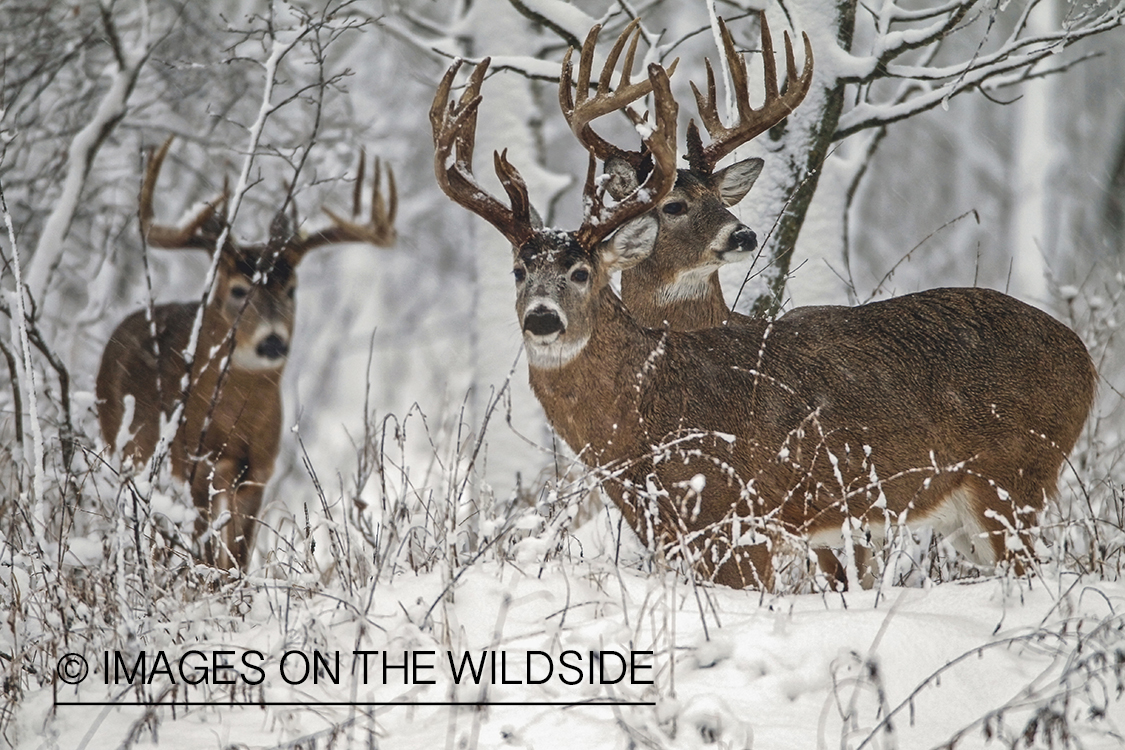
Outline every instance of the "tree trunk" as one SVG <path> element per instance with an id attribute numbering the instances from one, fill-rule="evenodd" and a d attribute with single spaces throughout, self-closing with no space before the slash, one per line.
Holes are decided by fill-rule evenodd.
<path id="1" fill-rule="evenodd" d="M 766 256 L 770 264 L 767 273 L 767 290 L 754 300 L 751 306 L 751 315 L 772 318 L 776 315 L 783 300 L 794 249 L 817 187 L 823 165 L 833 141 L 838 121 L 844 106 L 845 83 L 836 79 L 821 98 L 821 112 L 812 120 L 813 126 L 809 132 L 793 134 L 793 144 L 805 144 L 805 157 L 800 159 L 800 146 L 791 150 L 790 171 L 791 199 L 781 217 L 777 228 L 768 244 Z M 850 51 L 855 22 L 856 0 L 837 0 L 836 39 L 842 49 Z"/>

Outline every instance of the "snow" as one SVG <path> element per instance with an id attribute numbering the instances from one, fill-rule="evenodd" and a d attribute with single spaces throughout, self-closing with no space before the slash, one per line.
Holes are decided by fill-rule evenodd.
<path id="1" fill-rule="evenodd" d="M 44 228 L 28 269 L 26 286 L 33 299 L 41 302 L 47 292 L 50 275 L 65 250 L 65 240 L 81 200 L 87 177 L 104 138 L 113 124 L 125 115 L 129 98 L 133 90 L 139 72 L 149 53 L 146 40 L 139 50 L 129 52 L 130 58 L 119 67 L 115 65 L 110 75 L 112 84 L 100 102 L 95 115 L 79 132 L 70 143 L 67 161 L 67 173 L 62 192 Z"/>
<path id="2" fill-rule="evenodd" d="M 72 468 L 61 467 L 53 377 L 16 323 L 10 336 L 37 382 L 23 408 L 44 417 L 24 456 L 17 445 L 1 449 L 0 666 L 6 680 L 0 734 L 15 748 L 572 748 L 853 748 L 1006 747 L 1025 730 L 1031 717 L 1060 722 L 1085 749 L 1122 746 L 1123 594 L 1117 565 L 1120 494 L 1120 409 L 1101 405 L 1063 479 L 1062 494 L 1034 548 L 1047 561 L 1025 579 L 953 561 L 949 540 L 897 539 L 877 588 L 833 594 L 805 565 L 809 550 L 778 551 L 789 575 L 778 592 L 737 591 L 691 581 L 651 554 L 606 503 L 597 481 L 552 437 L 526 383 L 507 242 L 436 189 L 425 109 L 446 60 L 428 52 L 493 56 L 493 64 L 544 78 L 557 75 L 561 44 L 498 0 L 476 0 L 469 15 L 448 21 L 439 37 L 398 17 L 342 52 L 358 76 L 337 86 L 310 169 L 297 184 L 307 214 L 318 182 L 331 189 L 359 139 L 394 163 L 400 183 L 399 247 L 376 255 L 364 245 L 326 250 L 301 266 L 300 311 L 285 383 L 286 442 L 271 484 L 254 566 L 243 576 L 186 560 L 195 514 L 184 487 L 169 479 L 167 462 L 123 468 L 97 436 L 92 376 L 108 331 L 147 294 L 128 262 L 137 250 L 135 208 L 139 143 L 186 131 L 166 169 L 168 212 L 215 192 L 205 173 L 229 160 L 241 168 L 230 210 L 251 224 L 275 194 L 270 185 L 307 123 L 292 115 L 311 66 L 296 39 L 307 26 L 275 15 L 279 37 L 255 36 L 229 48 L 239 64 L 194 63 L 189 45 L 161 55 L 160 74 L 179 87 L 183 70 L 234 75 L 245 60 L 258 77 L 231 110 L 184 85 L 183 109 L 161 102 L 153 75 L 131 99 L 105 80 L 105 103 L 126 101 L 127 126 L 114 130 L 97 161 L 72 159 L 56 180 L 21 186 L 17 222 L 5 214 L 11 255 L 38 239 L 34 262 L 55 293 L 35 298 L 70 367 L 80 451 Z M 867 139 L 841 142 L 827 164 L 800 245 L 820 246 L 833 264 L 849 230 L 859 259 L 881 273 L 880 242 L 900 254 L 968 205 L 1005 226 L 1015 214 L 1009 164 L 1044 155 L 1033 132 L 1004 152 L 1015 131 L 954 102 L 947 117 L 907 133 L 905 147 L 880 166 Z M 508 147 L 548 223 L 577 227 L 584 158 L 558 116 L 553 85 L 495 72 L 484 85 L 478 153 Z M 1040 222 L 1060 238 L 1079 237 L 1069 213 L 1100 210 L 1104 189 L 1072 190 L 1075 172 L 1105 171 L 1110 129 L 1122 112 L 1118 75 L 1104 94 L 1106 112 L 1060 105 L 1068 117 L 1049 126 L 1068 159 L 1053 158 Z M 1108 404 L 1121 389 L 1117 342 L 1121 276 L 1088 268 L 1089 249 L 1061 245 L 1049 251 L 1074 265 L 1054 289 L 1068 318 L 1097 349 Z M 779 47 L 783 23 L 811 33 L 818 83 L 871 74 L 879 56 L 923 32 L 861 35 L 852 54 L 835 42 L 829 0 L 768 7 Z M 672 85 L 700 80 L 702 54 L 714 55 L 707 3 L 637 6 L 684 63 Z M 914 272 L 929 285 L 973 282 L 974 253 L 1007 268 L 1011 247 L 943 236 L 939 252 L 915 259 Z M 741 208 L 764 234 L 790 199 L 783 173 L 804 142 L 795 137 L 754 143 L 772 171 Z M 203 260 L 152 252 L 152 288 L 165 299 L 200 298 Z M 813 302 L 844 301 L 841 279 L 825 264 L 793 265 L 792 297 Z M 605 685 L 561 680 L 563 655 L 586 667 L 602 651 L 599 668 L 638 655 L 640 678 Z M 522 0 L 575 35 L 584 37 L 590 9 L 615 13 L 636 3 L 569 4 L 550 0 Z M 105 680 L 105 653 L 133 666 L 142 652 L 171 666 L 143 686 Z M 870 166 L 865 196 L 900 201 L 880 216 L 856 207 L 852 229 L 840 229 L 849 181 Z M 18 127 L 4 119 L 0 138 L 11 142 L 3 177 L 16 185 L 37 165 Z M 45 121 L 34 135 L 61 155 L 89 141 L 64 118 Z M 908 111 L 872 98 L 845 112 L 841 130 L 868 118 L 885 123 Z M 67 652 L 88 658 L 89 674 L 78 688 L 53 679 Z M 63 215 L 85 207 L 68 185 L 77 169 L 89 169 L 88 212 L 67 232 Z M 824 100 L 816 93 L 790 118 L 789 133 L 806 133 Z M 467 658 L 500 665 L 477 684 L 449 667 Z M 554 673 L 541 684 L 521 684 L 528 652 L 539 670 L 550 658 Z M 189 688 L 178 669 L 182 658 L 189 678 L 207 663 L 212 683 Z M 44 118 L 76 94 L 45 89 Z M 453 5 L 420 1 L 410 8 L 443 19 Z M 886 20 L 915 14 L 886 1 L 873 7 Z M 736 43 L 755 48 L 752 23 L 740 21 Z M 952 44 L 938 73 L 956 73 L 960 50 Z M 893 71 L 918 75 L 925 66 L 909 54 Z M 358 650 L 372 671 L 365 685 L 353 667 Z M 149 708 L 123 705 L 139 697 L 179 703 Z M 948 101 L 939 82 L 929 82 L 928 104 Z M 105 281 L 83 287 L 89 257 Z M 758 529 L 733 528 L 745 544 L 762 541 Z M 699 497 L 709 490 L 701 475 L 683 483 Z M 481 169 L 482 188 L 500 195 L 490 169 Z M 486 708 L 426 704 L 491 701 Z M 707 433 L 738 448 L 737 434 Z M 254 706 L 200 705 L 205 698 Z M 54 705 L 74 699 L 115 705 Z M 38 539 L 21 533 L 28 514 Z"/>
<path id="3" fill-rule="evenodd" d="M 214 742 L 251 748 L 281 746 L 334 730 L 345 747 L 364 747 L 371 736 L 400 749 L 456 745 L 475 735 L 477 748 L 521 745 L 535 748 L 623 747 L 643 736 L 659 747 L 691 748 L 715 745 L 802 750 L 819 745 L 933 747 L 965 731 L 963 747 L 985 747 L 981 724 L 991 714 L 1017 734 L 1035 707 L 1068 696 L 1072 731 L 1090 748 L 1117 748 L 1125 709 L 1111 691 L 1101 695 L 1095 684 L 1114 681 L 1113 653 L 1120 648 L 1125 586 L 1075 578 L 1022 581 L 1000 578 L 878 593 L 760 597 L 759 593 L 706 588 L 704 605 L 675 577 L 617 570 L 605 559 L 536 560 L 521 555 L 518 564 L 478 563 L 461 575 L 451 594 L 425 622 L 425 604 L 442 598 L 442 574 L 406 575 L 384 583 L 363 610 L 341 607 L 341 591 L 306 589 L 289 616 L 298 638 L 283 635 L 268 615 L 279 592 L 299 593 L 300 585 L 263 581 L 244 590 L 251 616 L 209 633 L 187 631 L 173 640 L 163 629 L 141 634 L 129 665 L 143 648 L 152 660 L 164 653 L 172 673 L 158 674 L 141 694 L 182 704 L 155 708 L 149 733 L 143 708 L 66 705 L 52 711 L 49 687 L 27 695 L 18 722 L 19 747 L 116 747 L 132 731 L 140 729 L 136 747 L 191 748 Z M 135 700 L 135 693 L 103 682 L 104 654 L 89 654 L 92 676 L 75 689 L 60 685 L 59 701 Z M 589 652 L 608 651 L 603 670 L 631 660 L 651 667 L 613 685 L 589 684 Z M 259 681 L 260 685 L 185 687 L 177 666 L 183 659 L 189 679 L 216 663 L 187 652 L 194 649 L 240 668 L 209 673 L 212 678 Z M 487 653 L 496 663 L 494 675 L 485 670 L 480 685 L 459 669 L 469 657 L 477 666 Z M 655 705 L 549 707 L 530 703 L 634 700 Z M 425 704 L 452 700 L 528 703 L 473 709 Z M 578 673 L 559 671 L 546 680 L 548 661 L 558 670 L 562 658 L 585 669 L 580 684 L 568 684 Z M 342 665 L 336 679 L 304 669 L 317 658 Z M 313 703 L 405 702 L 416 707 L 318 706 Z M 187 699 L 250 702 L 248 707 L 182 705 Z M 523 684 L 528 651 L 543 652 L 531 658 L 533 684 Z M 1094 722 L 1088 711 L 1107 709 L 1105 721 Z M 170 678 L 181 684 L 178 693 L 164 693 Z M 206 613 L 188 608 L 185 624 Z M 1098 652 L 1112 660 L 1099 666 L 1091 656 Z M 294 705 L 258 707 L 258 700 Z"/>

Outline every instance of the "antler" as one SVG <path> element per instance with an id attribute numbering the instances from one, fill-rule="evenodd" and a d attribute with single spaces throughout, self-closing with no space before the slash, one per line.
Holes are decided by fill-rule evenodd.
<path id="1" fill-rule="evenodd" d="M 506 152 L 494 154 L 494 167 L 510 200 L 511 208 L 505 206 L 486 192 L 475 179 L 472 170 L 476 123 L 481 97 L 480 88 L 491 59 L 486 57 L 476 66 L 464 91 L 457 103 L 449 99 L 452 83 L 462 63 L 459 59 L 448 69 L 438 87 L 430 113 L 430 117 L 435 145 L 435 174 L 439 185 L 451 199 L 490 222 L 515 246 L 521 246 L 534 235 L 534 229 L 526 185 L 515 168 L 507 161 Z"/>
<path id="2" fill-rule="evenodd" d="M 650 210 L 673 189 L 677 175 L 675 163 L 677 105 L 671 94 L 669 75 L 660 65 L 653 63 L 648 66 L 649 79 L 654 95 L 654 109 L 653 128 L 643 143 L 653 160 L 653 168 L 638 188 L 620 199 L 605 203 L 605 187 L 599 188 L 595 182 L 596 161 L 595 154 L 591 153 L 585 188 L 586 217 L 577 234 L 578 244 L 588 248 L 592 247 L 629 220 Z"/>
<path id="3" fill-rule="evenodd" d="M 615 146 L 594 133 L 589 123 L 600 116 L 622 109 L 637 123 L 638 119 L 627 109 L 627 105 L 649 94 L 654 89 L 651 78 L 631 83 L 630 78 L 640 34 L 639 19 L 635 19 L 625 27 L 612 48 L 603 67 L 594 97 L 590 97 L 589 92 L 594 52 L 601 25 L 596 25 L 589 31 L 580 53 L 576 97 L 572 88 L 572 47 L 567 50 L 560 75 L 559 92 L 560 106 L 572 132 L 585 147 L 599 159 L 621 158 L 637 169 L 645 157 L 644 151 L 631 151 Z M 629 45 L 617 88 L 610 90 L 611 79 L 618 60 L 628 41 Z M 666 76 L 673 75 L 678 59 L 667 69 Z"/>
<path id="4" fill-rule="evenodd" d="M 361 147 L 358 171 L 353 191 L 352 220 L 344 219 L 326 207 L 321 208 L 332 220 L 332 226 L 295 241 L 290 247 L 302 254 L 316 247 L 336 243 L 359 242 L 385 247 L 392 245 L 397 237 L 394 222 L 397 211 L 397 193 L 392 167 L 387 165 L 388 196 L 385 200 L 380 188 L 382 180 L 382 165 L 378 156 L 373 159 L 374 178 L 371 193 L 371 207 L 369 220 L 362 224 L 353 220 L 361 214 L 362 196 L 365 176 L 366 152 Z"/>
<path id="5" fill-rule="evenodd" d="M 220 196 L 204 206 L 185 224 L 179 227 L 154 224 L 153 194 L 160 170 L 174 137 L 170 136 L 155 153 L 150 152 L 139 198 L 139 216 L 142 235 L 146 243 L 153 247 L 168 249 L 193 248 L 213 251 L 219 234 L 217 223 L 212 221 L 219 207 L 225 204 L 228 194 L 226 186 Z"/>
<path id="6" fill-rule="evenodd" d="M 723 19 L 718 19 L 725 53 L 729 65 L 738 113 L 738 123 L 728 128 L 721 123 L 717 110 L 715 78 L 710 62 L 706 60 L 707 82 L 706 97 L 691 83 L 697 103 L 699 116 L 713 142 L 704 148 L 694 120 L 688 126 L 688 158 L 691 171 L 710 174 L 721 159 L 737 147 L 769 129 L 793 111 L 806 95 L 811 85 L 813 69 L 813 54 L 809 37 L 803 32 L 805 64 L 800 76 L 797 75 L 793 47 L 787 31 L 784 36 L 786 56 L 787 86 L 784 94 L 779 93 L 776 64 L 771 36 L 765 14 L 760 13 L 766 98 L 762 106 L 754 111 L 749 102 L 746 62 L 735 50 L 731 35 Z"/>

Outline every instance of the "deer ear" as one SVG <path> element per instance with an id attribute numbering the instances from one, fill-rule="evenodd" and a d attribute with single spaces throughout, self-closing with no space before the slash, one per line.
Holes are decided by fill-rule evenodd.
<path id="1" fill-rule="evenodd" d="M 652 213 L 645 213 L 621 226 L 610 239 L 603 243 L 601 250 L 602 260 L 608 270 L 624 269 L 632 266 L 648 257 L 654 248 L 659 226 L 657 219 Z"/>
<path id="2" fill-rule="evenodd" d="M 541 216 L 533 205 L 529 205 L 529 211 L 530 221 L 533 228 L 538 229 L 544 228 L 545 224 Z"/>
<path id="3" fill-rule="evenodd" d="M 621 200 L 636 191 L 639 186 L 638 177 L 635 169 L 626 161 L 618 157 L 611 157 L 605 161 L 604 172 L 607 178 L 606 189 L 611 196 L 617 200 Z"/>
<path id="4" fill-rule="evenodd" d="M 732 206 L 740 202 L 749 191 L 760 174 L 765 162 L 759 158 L 750 158 L 733 164 L 715 173 L 713 179 L 718 188 L 723 203 L 727 206 Z"/>

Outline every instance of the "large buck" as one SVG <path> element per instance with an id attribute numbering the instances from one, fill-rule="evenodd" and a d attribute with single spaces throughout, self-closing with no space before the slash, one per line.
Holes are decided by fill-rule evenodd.
<path id="1" fill-rule="evenodd" d="M 131 314 L 115 329 L 104 351 L 96 383 L 100 429 L 110 449 L 119 451 L 138 467 L 152 458 L 166 423 L 179 419 L 169 447 L 173 475 L 188 484 L 197 510 L 196 538 L 205 560 L 223 566 L 233 563 L 244 568 L 248 563 L 264 488 L 270 478 L 279 449 L 283 415 L 280 382 L 293 334 L 297 266 L 309 250 L 332 243 L 361 242 L 384 247 L 393 244 L 396 201 L 393 173 L 388 169 L 388 199 L 380 194 L 380 167 L 376 160 L 370 219 L 363 223 L 346 220 L 325 209 L 333 221 L 327 229 L 309 234 L 299 233 L 294 217 L 281 210 L 274 218 L 267 243 L 239 246 L 224 230 L 219 213 L 226 200 L 226 192 L 178 227 L 154 224 L 153 195 L 160 169 L 172 141 L 170 137 L 149 160 L 141 189 L 139 216 L 146 245 L 168 249 L 195 249 L 218 254 L 215 280 L 204 306 L 195 346 L 191 347 L 199 303 L 169 303 Z M 362 153 L 353 196 L 353 218 L 360 213 L 365 159 Z"/>
<path id="2" fill-rule="evenodd" d="M 723 18 L 717 20 L 738 117 L 730 127 L 723 125 L 718 112 L 715 77 L 710 61 L 705 59 L 707 78 L 706 95 L 691 82 L 698 113 L 711 141 L 704 145 L 694 119 L 688 125 L 687 169 L 678 169 L 676 186 L 653 210 L 658 229 L 652 253 L 621 272 L 621 296 L 636 321 L 645 327 L 685 331 L 745 323 L 751 318 L 728 308 L 720 283 L 719 268 L 748 258 L 758 246 L 757 235 L 728 209 L 746 197 L 765 164 L 761 158 L 747 158 L 716 171 L 719 162 L 738 148 L 783 121 L 802 101 L 811 87 L 814 60 L 810 40 L 803 34 L 805 60 L 801 73 L 797 72 L 793 46 L 787 32 L 784 36 L 787 87 L 781 92 L 768 18 L 759 13 L 765 99 L 757 109 L 750 104 L 747 66 Z M 619 198 L 635 189 L 650 159 L 644 151 L 621 149 L 597 135 L 590 126 L 592 119 L 649 93 L 637 86 L 609 91 L 609 82 L 626 35 L 637 25 L 636 19 L 623 33 L 605 62 L 595 98 L 586 96 L 600 26 L 593 27 L 582 46 L 578 74 L 578 107 L 572 89 L 571 50 L 564 59 L 559 91 L 560 107 L 575 137 L 604 163 L 611 174 L 608 189 Z M 819 564 L 837 585 L 845 588 L 847 571 L 828 547 L 816 548 Z M 853 558 L 867 586 L 872 582 L 867 545 L 856 545 Z M 622 74 L 627 78 L 636 44 L 636 35 Z"/>
<path id="3" fill-rule="evenodd" d="M 717 164 L 733 151 L 784 120 L 806 96 L 812 84 L 813 54 L 809 38 L 803 34 L 804 65 L 798 74 L 793 46 L 787 32 L 784 36 L 787 86 L 781 91 L 769 25 L 764 13 L 760 14 L 765 97 L 758 109 L 750 105 L 747 65 L 737 52 L 725 20 L 717 19 L 739 118 L 730 127 L 723 125 L 718 114 L 715 77 L 710 61 L 706 61 L 707 83 L 705 95 L 692 83 L 699 116 L 711 140 L 705 146 L 694 120 L 689 123 L 687 134 L 687 169 L 678 169 L 675 187 L 652 211 L 658 226 L 654 250 L 646 257 L 621 273 L 621 296 L 637 321 L 648 327 L 693 330 L 717 326 L 742 319 L 727 306 L 719 283 L 718 268 L 748 258 L 757 247 L 757 235 L 728 209 L 745 198 L 763 168 L 762 158 L 747 158 L 716 171 Z M 608 188 L 618 197 L 634 191 L 650 160 L 644 150 L 624 150 L 595 134 L 590 121 L 649 93 L 638 84 L 609 92 L 609 81 L 626 34 L 636 25 L 635 21 L 622 35 L 604 65 L 596 96 L 586 98 L 599 26 L 593 28 L 582 46 L 577 81 L 577 106 L 573 89 L 570 51 L 564 59 L 559 91 L 560 105 L 574 135 L 607 166 L 613 177 Z M 635 36 L 622 74 L 627 76 L 636 42 Z"/>
<path id="4" fill-rule="evenodd" d="M 643 328 L 609 286 L 611 272 L 636 264 L 653 251 L 659 222 L 651 213 L 675 186 L 675 107 L 663 69 L 649 65 L 655 112 L 646 144 L 653 166 L 637 189 L 617 200 L 607 197 L 591 162 L 584 191 L 586 214 L 577 232 L 538 227 L 523 179 L 502 153 L 493 160 L 510 206 L 487 194 L 472 174 L 472 155 L 487 59 L 476 67 L 459 101 L 448 100 L 459 62 L 442 79 L 431 110 L 437 180 L 449 197 L 493 224 L 512 244 L 517 308 L 528 359 L 530 384 L 553 427 L 587 465 L 602 468 L 607 490 L 634 531 L 652 548 L 688 556 L 700 576 L 734 587 L 772 583 L 771 554 L 761 542 L 795 534 L 817 546 L 838 545 L 855 520 L 879 535 L 899 523 L 929 523 L 973 558 L 989 564 L 1029 554 L 1036 513 L 1055 490 L 1060 466 L 1075 443 L 1092 403 L 1096 374 L 1085 347 L 1074 333 L 1044 313 L 995 291 L 947 288 L 850 309 L 814 309 L 801 316 L 686 332 Z"/>

